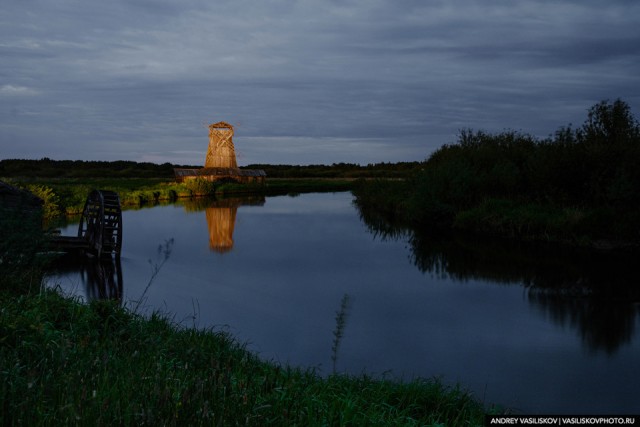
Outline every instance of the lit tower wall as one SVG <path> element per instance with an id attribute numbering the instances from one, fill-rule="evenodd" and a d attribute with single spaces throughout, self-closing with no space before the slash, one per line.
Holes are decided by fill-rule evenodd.
<path id="1" fill-rule="evenodd" d="M 238 169 L 236 158 L 235 151 L 232 139 L 234 131 L 231 124 L 224 122 L 218 122 L 209 126 L 209 144 L 205 162 L 205 168 L 231 168 Z"/>

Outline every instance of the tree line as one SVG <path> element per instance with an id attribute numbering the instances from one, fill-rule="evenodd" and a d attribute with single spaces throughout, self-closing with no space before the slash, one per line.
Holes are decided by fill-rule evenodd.
<path id="1" fill-rule="evenodd" d="M 158 164 L 146 162 L 124 161 L 108 161 L 54 160 L 46 158 L 36 160 L 14 159 L 0 160 L 0 177 L 15 178 L 109 178 L 163 178 L 172 179 L 174 175 L 174 168 L 198 168 L 202 166 L 194 166 L 176 165 L 169 163 Z M 419 166 L 421 162 L 410 162 L 388 163 L 383 162 L 364 166 L 351 163 L 336 163 L 329 165 L 294 165 L 280 164 L 276 165 L 264 164 L 254 164 L 242 167 L 248 169 L 261 169 L 265 171 L 268 177 L 277 178 L 364 178 L 378 177 L 399 178 L 404 177 Z"/>
<path id="2" fill-rule="evenodd" d="M 388 215 L 422 227 L 457 228 L 502 235 L 569 240 L 602 238 L 640 241 L 640 125 L 632 114 L 628 104 L 619 99 L 613 102 L 602 101 L 589 108 L 585 123 L 579 128 L 563 127 L 547 138 L 539 139 L 521 132 L 507 131 L 495 134 L 470 130 L 461 130 L 457 143 L 445 145 L 432 154 L 410 179 L 402 183 L 364 183 L 356 192 L 361 207 L 376 207 Z"/>
<path id="3" fill-rule="evenodd" d="M 19 159 L 10 159 L 0 160 L 0 177 L 23 178 L 37 177 L 42 178 L 74 178 L 97 177 L 120 177 L 124 178 L 143 177 L 149 178 L 154 177 L 160 178 L 165 177 L 169 178 L 174 176 L 173 170 L 175 166 L 169 163 L 157 164 L 146 162 L 122 161 L 99 161 L 67 160 L 53 160 L 45 157 L 37 160 Z"/>
<path id="4" fill-rule="evenodd" d="M 245 167 L 249 169 L 261 169 L 265 171 L 268 177 L 277 178 L 373 178 L 377 177 L 382 178 L 401 178 L 409 176 L 412 172 L 419 168 L 422 162 L 414 161 L 416 162 L 400 162 L 394 163 L 382 162 L 373 164 L 363 165 L 351 163 L 334 163 L 330 165 L 317 164 L 313 165 L 292 165 L 280 164 L 276 165 L 264 164 L 252 164 Z"/>

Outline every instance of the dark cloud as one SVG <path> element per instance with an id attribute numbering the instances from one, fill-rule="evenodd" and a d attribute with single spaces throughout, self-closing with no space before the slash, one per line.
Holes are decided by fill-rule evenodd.
<path id="1" fill-rule="evenodd" d="M 640 33 L 634 18 L 640 15 L 640 4 L 632 1 L 529 1 L 525 2 L 417 1 L 390 2 L 365 0 L 314 2 L 287 0 L 184 1 L 118 0 L 103 3 L 68 0 L 53 2 L 29 0 L 10 3 L 0 14 L 0 156 L 173 161 L 200 163 L 207 137 L 206 124 L 223 119 L 237 125 L 237 149 L 244 154 L 241 162 L 303 163 L 368 162 L 424 159 L 441 144 L 453 142 L 459 129 L 469 128 L 499 131 L 509 127 L 544 137 L 570 122 L 578 124 L 584 120 L 586 109 L 602 99 L 623 98 L 637 114 L 640 103 Z"/>

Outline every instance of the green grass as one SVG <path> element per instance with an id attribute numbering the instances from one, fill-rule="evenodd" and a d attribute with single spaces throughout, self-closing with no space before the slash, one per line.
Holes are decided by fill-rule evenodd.
<path id="1" fill-rule="evenodd" d="M 13 182 L 17 185 L 28 189 L 37 188 L 49 190 L 57 202 L 61 214 L 77 214 L 81 213 L 88 194 L 95 189 L 115 191 L 119 194 L 123 206 L 138 206 L 142 204 L 166 200 L 174 200 L 180 197 L 192 197 L 192 192 L 188 187 L 178 184 L 174 181 L 162 178 L 32 178 Z"/>
<path id="2" fill-rule="evenodd" d="M 164 201 L 173 201 L 179 198 L 187 198 L 207 196 L 225 196 L 243 194 L 277 195 L 282 194 L 295 194 L 309 192 L 347 191 L 353 187 L 355 181 L 351 179 L 296 178 L 286 179 L 267 179 L 266 184 L 211 183 L 203 180 L 199 180 L 183 183 L 177 183 L 173 180 L 161 178 L 33 178 L 18 181 L 6 180 L 18 186 L 31 190 L 36 190 L 37 195 L 47 195 L 45 209 L 51 211 L 50 216 L 62 214 L 72 215 L 81 213 L 88 194 L 94 189 L 115 191 L 119 194 L 122 206 L 133 207 Z"/>
<path id="3" fill-rule="evenodd" d="M 0 391 L 3 424 L 48 425 L 68 424 L 105 425 L 122 424 L 135 425 L 434 425 L 481 425 L 485 411 L 470 395 L 457 388 L 449 388 L 435 380 L 416 380 L 406 383 L 340 375 L 322 378 L 310 370 L 296 369 L 261 360 L 225 333 L 213 330 L 200 330 L 178 327 L 162 315 L 155 314 L 145 318 L 132 314 L 110 301 L 99 301 L 86 305 L 64 298 L 50 290 L 33 296 L 3 294 L 0 322 Z"/>
<path id="4" fill-rule="evenodd" d="M 595 209 L 562 207 L 537 203 L 524 203 L 511 200 L 495 199 L 487 199 L 476 206 L 457 213 L 453 223 L 453 228 L 471 232 L 524 239 L 531 239 L 557 241 L 566 241 L 576 243 L 587 243 L 599 236 L 593 233 L 594 229 L 602 230 L 606 228 L 607 223 L 612 224 L 612 213 L 605 208 Z"/>
<path id="5" fill-rule="evenodd" d="M 292 194 L 314 192 L 322 192 L 349 191 L 353 186 L 356 180 L 341 178 L 329 178 L 325 179 L 319 178 L 296 179 L 276 178 L 270 179 L 268 178 L 263 189 L 265 195 Z"/>

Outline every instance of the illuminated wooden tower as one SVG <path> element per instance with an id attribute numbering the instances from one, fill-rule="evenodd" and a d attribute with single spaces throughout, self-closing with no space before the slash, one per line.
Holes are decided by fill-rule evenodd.
<path id="1" fill-rule="evenodd" d="M 175 168 L 174 171 L 177 182 L 185 182 L 198 179 L 210 181 L 232 181 L 242 183 L 253 183 L 264 184 L 266 173 L 262 170 L 258 170 L 240 169 L 237 164 L 235 149 L 233 141 L 234 128 L 231 124 L 221 121 L 208 126 L 209 130 L 209 143 L 205 161 L 204 168 L 198 169 Z"/>
<path id="2" fill-rule="evenodd" d="M 222 121 L 209 125 L 209 144 L 204 167 L 207 168 L 229 168 L 238 169 L 233 141 L 233 136 L 234 130 L 231 124 Z"/>

